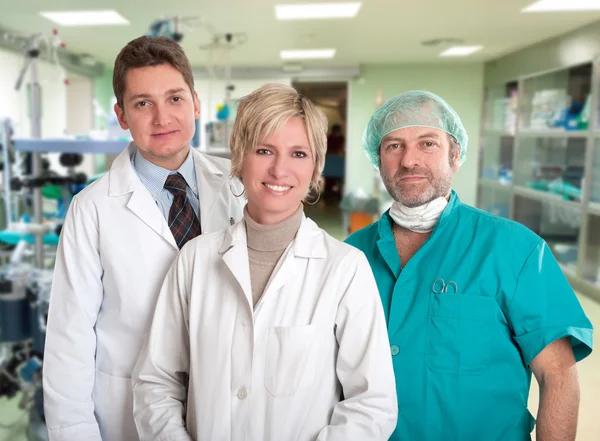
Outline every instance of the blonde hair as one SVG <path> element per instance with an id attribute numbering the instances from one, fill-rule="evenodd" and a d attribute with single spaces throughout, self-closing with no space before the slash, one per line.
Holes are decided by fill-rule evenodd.
<path id="1" fill-rule="evenodd" d="M 231 175 L 240 179 L 243 161 L 248 153 L 254 149 L 263 139 L 282 127 L 291 117 L 299 117 L 304 120 L 309 140 L 309 144 L 314 161 L 314 169 L 309 191 L 320 191 L 322 181 L 321 174 L 324 168 L 327 143 L 327 117 L 309 99 L 303 96 L 292 87 L 280 84 L 265 84 L 240 100 L 230 139 L 231 159 Z"/>

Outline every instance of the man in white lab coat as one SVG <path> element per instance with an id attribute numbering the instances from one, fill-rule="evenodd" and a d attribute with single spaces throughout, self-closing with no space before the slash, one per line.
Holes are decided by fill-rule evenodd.
<path id="1" fill-rule="evenodd" d="M 64 223 L 58 249 L 49 312 L 43 376 L 45 413 L 50 441 L 134 441 L 138 439 L 132 412 L 132 390 L 130 376 L 148 331 L 157 296 L 166 273 L 182 245 L 199 234 L 221 230 L 241 218 L 243 201 L 232 195 L 240 193 L 237 181 L 229 181 L 230 161 L 204 155 L 190 148 L 195 120 L 200 114 L 190 63 L 180 45 L 164 37 L 140 37 L 125 46 L 115 61 L 113 85 L 117 102 L 115 110 L 122 128 L 131 132 L 133 141 L 115 160 L 109 172 L 74 198 Z"/>

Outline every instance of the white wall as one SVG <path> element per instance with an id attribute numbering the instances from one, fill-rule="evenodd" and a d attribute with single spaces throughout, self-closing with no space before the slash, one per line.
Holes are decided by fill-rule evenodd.
<path id="1" fill-rule="evenodd" d="M 93 102 L 94 92 L 93 81 L 91 78 L 69 74 L 69 84 L 66 89 L 67 97 L 67 126 L 66 130 L 69 135 L 88 135 L 90 131 L 94 128 L 94 115 Z"/>
<path id="2" fill-rule="evenodd" d="M 24 56 L 0 48 L 0 117 L 10 117 L 15 124 L 16 136 L 26 137 L 31 135 L 27 86 L 30 80 L 29 70 L 20 91 L 15 91 L 15 84 L 24 61 Z M 41 88 L 42 116 L 41 137 L 56 137 L 64 135 L 66 128 L 66 86 L 63 81 L 66 77 L 63 67 L 38 60 L 38 82 Z"/>
<path id="3" fill-rule="evenodd" d="M 369 65 L 361 67 L 361 78 L 350 82 L 349 99 L 346 174 L 346 193 L 362 188 L 368 194 L 372 194 L 374 186 L 376 169 L 367 161 L 362 148 L 362 135 L 371 116 L 376 109 L 376 99 L 379 88 L 385 101 L 402 92 L 414 89 L 428 90 L 441 96 L 458 112 L 469 136 L 467 159 L 455 177 L 453 187 L 457 192 L 462 201 L 468 204 L 475 205 L 478 171 L 480 127 L 481 121 L 483 85 L 483 64 L 451 64 L 430 65 L 402 65 L 380 66 Z"/>
<path id="4" fill-rule="evenodd" d="M 93 80 L 87 77 L 69 74 L 69 83 L 66 89 L 67 107 L 67 118 L 66 133 L 71 136 L 82 136 L 89 135 L 94 128 L 94 110 L 93 106 L 94 90 Z M 92 176 L 95 171 L 95 157 L 99 155 L 89 154 L 83 154 L 83 161 L 81 165 L 76 168 L 77 171 L 86 173 L 88 177 Z"/>

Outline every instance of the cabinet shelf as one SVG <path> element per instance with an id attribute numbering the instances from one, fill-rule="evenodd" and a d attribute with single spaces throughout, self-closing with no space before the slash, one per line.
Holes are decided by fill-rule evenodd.
<path id="1" fill-rule="evenodd" d="M 526 226 L 546 240 L 573 288 L 600 300 L 600 87 L 593 82 L 600 76 L 600 57 L 580 65 L 561 67 L 543 72 L 525 72 L 521 78 L 484 89 L 484 100 L 477 201 L 478 207 L 493 214 L 501 213 Z"/>

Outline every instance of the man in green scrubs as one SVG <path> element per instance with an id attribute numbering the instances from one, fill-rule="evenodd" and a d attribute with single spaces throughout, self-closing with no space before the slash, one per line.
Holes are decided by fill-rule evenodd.
<path id="1" fill-rule="evenodd" d="M 364 148 L 371 161 L 379 169 L 383 182 L 395 202 L 379 221 L 351 235 L 346 241 L 365 252 L 375 275 L 385 311 L 396 377 L 399 412 L 397 428 L 390 440 L 415 441 L 528 441 L 536 422 L 527 409 L 528 397 L 532 371 L 540 385 L 540 404 L 537 416 L 537 441 L 575 440 L 579 400 L 579 388 L 576 364 L 592 351 L 592 326 L 545 241 L 522 225 L 463 204 L 451 187 L 453 178 L 466 156 L 467 134 L 456 112 L 440 97 L 424 91 L 410 91 L 397 96 L 379 108 L 371 118 L 364 137 Z"/>

